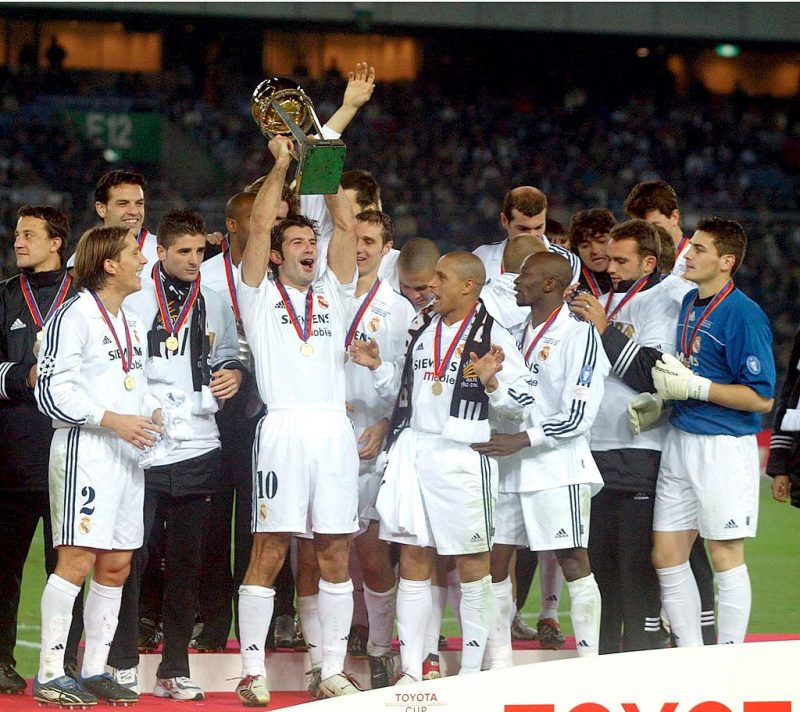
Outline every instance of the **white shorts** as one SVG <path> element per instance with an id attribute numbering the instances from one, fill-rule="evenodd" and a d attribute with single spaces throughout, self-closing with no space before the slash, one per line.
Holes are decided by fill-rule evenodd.
<path id="1" fill-rule="evenodd" d="M 676 428 L 670 428 L 665 438 L 657 484 L 653 525 L 654 531 L 678 531 L 697 530 L 702 537 L 713 540 L 729 540 L 756 536 L 759 496 L 759 462 L 758 449 L 755 435 L 737 437 L 725 435 L 700 435 L 687 433 Z"/>
<path id="2" fill-rule="evenodd" d="M 370 468 L 362 468 L 358 478 L 358 500 L 359 527 L 358 534 L 365 533 L 371 522 L 380 520 L 376 507 L 376 502 L 382 478 L 382 474 L 375 469 L 375 460 L 369 462 Z"/>
<path id="3" fill-rule="evenodd" d="M 144 491 L 144 473 L 138 462 L 138 451 L 113 433 L 81 427 L 55 429 L 51 443 L 49 465 L 49 489 L 54 546 L 75 546 L 109 550 L 136 550 L 142 545 L 144 532 L 143 513 Z"/>
<path id="4" fill-rule="evenodd" d="M 494 543 L 516 546 L 526 546 L 535 552 L 588 547 L 592 487 L 588 484 L 574 484 L 534 492 L 516 493 L 501 493 L 496 511 L 497 529 Z"/>
<path id="5" fill-rule="evenodd" d="M 349 534 L 358 531 L 358 476 L 359 464 L 353 427 L 343 411 L 335 410 L 272 410 L 258 423 L 254 445 L 252 532 L 292 532 L 309 537 L 315 532 L 325 534 Z"/>
<path id="6" fill-rule="evenodd" d="M 392 448 L 384 480 L 397 476 L 403 486 L 380 489 L 378 507 L 381 518 L 381 538 L 405 544 L 435 547 L 440 555 L 461 555 L 490 551 L 494 537 L 494 516 L 498 484 L 498 474 L 496 461 L 472 450 L 467 444 L 455 442 L 437 435 L 417 433 L 407 428 Z M 386 501 L 390 494 L 415 486 L 415 501 L 410 509 L 414 512 L 407 520 L 411 523 L 398 526 L 398 514 L 393 504 Z M 402 468 L 406 472 L 398 473 L 398 462 L 403 463 Z"/>

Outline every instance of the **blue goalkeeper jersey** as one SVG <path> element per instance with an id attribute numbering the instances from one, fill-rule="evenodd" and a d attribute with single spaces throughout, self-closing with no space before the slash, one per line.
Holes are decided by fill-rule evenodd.
<path id="1" fill-rule="evenodd" d="M 696 288 L 685 294 L 678 321 L 676 340 L 676 354 L 697 374 L 720 384 L 740 384 L 748 386 L 765 398 L 773 397 L 776 375 L 772 347 L 772 332 L 766 316 L 759 306 L 738 289 L 734 289 L 713 311 L 695 334 L 694 329 L 711 299 L 699 300 L 690 311 L 690 306 L 699 293 Z M 687 432 L 697 434 L 742 436 L 759 432 L 761 428 L 761 414 L 738 410 L 699 400 L 689 399 L 685 401 L 674 401 L 670 421 L 675 427 Z M 686 323 L 686 340 L 689 344 L 689 359 L 682 355 L 682 337 Z"/>

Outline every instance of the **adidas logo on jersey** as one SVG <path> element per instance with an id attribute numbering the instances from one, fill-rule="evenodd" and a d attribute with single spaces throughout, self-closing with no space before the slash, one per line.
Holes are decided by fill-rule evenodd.
<path id="1" fill-rule="evenodd" d="M 109 345 L 112 343 L 110 339 L 106 334 L 103 338 L 102 344 L 105 345 Z"/>
<path id="2" fill-rule="evenodd" d="M 735 521 L 732 519 L 725 524 L 724 529 L 732 529 L 739 528 Z"/>
<path id="3" fill-rule="evenodd" d="M 480 647 L 479 643 L 475 640 L 471 640 L 465 644 L 468 647 Z"/>
<path id="4" fill-rule="evenodd" d="M 22 322 L 18 317 L 11 326 L 9 330 L 16 330 L 24 328 L 26 328 L 26 324 Z"/>
<path id="5" fill-rule="evenodd" d="M 560 539 L 567 538 L 568 536 L 565 530 L 562 528 L 556 533 L 555 537 L 556 539 Z"/>
<path id="6" fill-rule="evenodd" d="M 64 650 L 64 645 L 61 643 L 59 643 L 57 644 L 50 649 L 52 650 Z"/>
<path id="7" fill-rule="evenodd" d="M 414 350 L 419 351 L 424 349 L 424 345 L 421 341 L 416 348 L 416 349 Z"/>
<path id="8" fill-rule="evenodd" d="M 470 539 L 471 544 L 472 543 L 476 543 L 482 541 L 482 538 L 479 533 L 475 533 Z"/>
<path id="9" fill-rule="evenodd" d="M 580 641 L 576 643 L 576 647 L 582 647 L 586 648 L 590 647 L 588 642 L 583 639 L 580 640 Z"/>

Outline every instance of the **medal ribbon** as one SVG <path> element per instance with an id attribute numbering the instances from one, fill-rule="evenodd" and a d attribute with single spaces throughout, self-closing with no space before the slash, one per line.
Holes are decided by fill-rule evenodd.
<path id="1" fill-rule="evenodd" d="M 445 355 L 443 360 L 440 360 L 441 348 L 441 335 L 442 319 L 440 318 L 436 325 L 434 344 L 434 379 L 443 381 L 444 373 L 456 348 L 473 317 L 477 308 L 477 303 L 462 322 Z"/>
<path id="2" fill-rule="evenodd" d="M 714 297 L 704 310 L 687 339 L 689 317 L 694 308 L 697 296 L 692 301 L 686 314 L 681 332 L 681 348 L 682 352 L 686 357 L 690 357 L 691 346 L 701 327 L 704 322 L 721 303 L 734 290 L 734 283 L 730 279 L 726 284 Z"/>
<path id="3" fill-rule="evenodd" d="M 224 239 L 222 244 L 223 254 L 223 258 L 225 269 L 225 274 L 233 311 L 237 322 L 241 320 L 240 312 L 236 292 L 232 261 L 230 255 L 230 246 L 228 240 Z"/>
<path id="4" fill-rule="evenodd" d="M 376 279 L 358 310 L 349 328 L 346 336 L 345 347 L 346 351 L 350 347 L 356 334 L 357 328 L 379 288 L 381 283 L 381 279 Z"/>
<path id="5" fill-rule="evenodd" d="M 556 319 L 563 305 L 559 305 L 550 314 L 526 351 L 524 355 L 525 362 L 527 363 L 530 355 L 545 333 L 550 327 Z M 528 329 L 530 325 L 530 320 L 528 320 L 524 329 L 522 342 L 523 346 L 527 337 Z"/>
<path id="6" fill-rule="evenodd" d="M 139 250 L 142 251 L 144 244 L 149 233 L 145 228 L 141 228 L 139 234 L 137 238 L 137 242 Z"/>
<path id="7" fill-rule="evenodd" d="M 605 311 L 607 319 L 609 322 L 613 321 L 615 317 L 626 304 L 640 291 L 644 288 L 651 275 L 647 274 L 636 281 L 626 293 L 615 309 L 609 315 L 609 308 L 613 299 L 614 291 L 610 292 L 608 300 L 605 306 Z"/>
<path id="8" fill-rule="evenodd" d="M 108 328 L 111 332 L 115 341 L 119 351 L 122 356 L 121 361 L 123 370 L 126 375 L 131 370 L 133 361 L 133 354 L 131 337 L 126 317 L 120 306 L 120 314 L 124 326 L 127 351 L 123 350 L 121 343 L 107 311 L 103 303 L 94 291 L 88 290 L 93 297 Z"/>
<path id="9" fill-rule="evenodd" d="M 58 291 L 45 317 L 43 318 L 25 274 L 21 273 L 20 278 L 20 282 L 24 297 L 30 313 L 38 329 L 41 329 L 64 302 L 72 280 L 69 274 L 65 273 Z"/>
<path id="10" fill-rule="evenodd" d="M 676 251 L 676 258 L 680 257 L 683 251 L 689 243 L 689 239 L 684 235 L 679 242 Z"/>
<path id="11" fill-rule="evenodd" d="M 280 293 L 288 314 L 296 332 L 300 340 L 307 343 L 311 334 L 311 328 L 313 312 L 313 287 L 310 285 L 306 293 L 305 314 L 305 324 L 303 328 L 300 326 L 297 314 L 285 288 L 279 279 L 275 279 L 275 283 Z"/>
<path id="12" fill-rule="evenodd" d="M 200 288 L 200 275 L 199 273 L 191 288 L 182 308 L 179 313 L 177 321 L 173 323 L 168 306 L 168 302 L 161 275 L 157 273 L 159 269 L 160 262 L 157 262 L 154 266 L 151 274 L 156 288 L 156 296 L 160 315 L 166 331 L 172 336 L 177 336 L 186 321 L 199 294 Z"/>
<path id="13" fill-rule="evenodd" d="M 602 292 L 598 282 L 592 271 L 583 266 L 582 269 L 582 273 L 592 293 L 596 298 L 601 296 Z"/>

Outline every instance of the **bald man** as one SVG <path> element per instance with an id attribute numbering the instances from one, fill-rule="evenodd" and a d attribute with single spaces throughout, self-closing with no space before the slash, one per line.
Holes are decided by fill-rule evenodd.
<path id="1" fill-rule="evenodd" d="M 431 609 L 431 576 L 434 554 L 454 555 L 461 583 L 461 617 L 464 642 L 460 673 L 479 672 L 489 629 L 496 612 L 489 573 L 489 555 L 494 535 L 494 516 L 497 463 L 471 449 L 469 444 L 490 439 L 489 412 L 520 420 L 531 405 L 529 376 L 512 336 L 493 319 L 478 298 L 486 276 L 480 260 L 468 252 L 453 252 L 438 260 L 431 283 L 433 317 L 429 322 L 420 314 L 412 325 L 407 342 L 405 366 L 397 384 L 395 369 L 385 368 L 375 342 L 363 342 L 353 354 L 355 362 L 371 368 L 379 392 L 391 382 L 398 395 L 389 432 L 388 462 L 376 505 L 381 518 L 381 538 L 401 543 L 400 576 L 397 601 L 398 634 L 401 641 L 402 684 L 421 679 L 425 628 Z"/>
<path id="2" fill-rule="evenodd" d="M 489 441 L 474 445 L 476 451 L 485 455 L 516 459 L 500 483 L 496 545 L 492 553 L 492 576 L 500 614 L 490 640 L 488 660 L 491 667 L 505 667 L 511 665 L 511 646 L 507 618 L 513 605 L 508 568 L 512 552 L 519 546 L 527 546 L 535 552 L 554 551 L 568 584 L 571 601 L 571 612 L 579 656 L 597 655 L 601 607 L 599 590 L 591 571 L 587 550 L 591 496 L 604 484 L 589 448 L 588 433 L 602 400 L 605 378 L 611 368 L 594 325 L 574 317 L 561 297 L 572 280 L 572 268 L 564 258 L 547 251 L 528 256 L 516 281 L 517 304 L 531 308 L 518 340 L 532 381 L 535 405 L 527 414 L 523 429 L 511 433 L 494 435 Z"/>
<path id="3" fill-rule="evenodd" d="M 541 190 L 532 186 L 519 186 L 508 192 L 504 198 L 500 219 L 500 224 L 507 236 L 503 240 L 479 246 L 473 253 L 481 259 L 486 269 L 487 283 L 490 283 L 508 269 L 503 260 L 504 249 L 508 243 L 523 235 L 529 235 L 537 238 L 546 249 L 565 258 L 571 265 L 574 275 L 573 281 L 576 282 L 580 273 L 580 261 L 577 256 L 561 246 L 550 242 L 545 235 L 547 216 L 547 197 Z"/>

